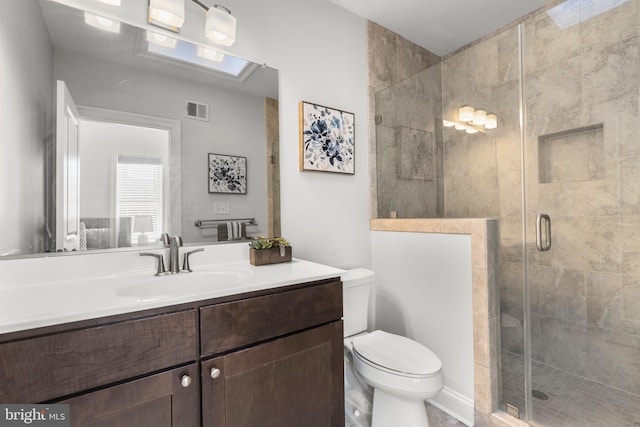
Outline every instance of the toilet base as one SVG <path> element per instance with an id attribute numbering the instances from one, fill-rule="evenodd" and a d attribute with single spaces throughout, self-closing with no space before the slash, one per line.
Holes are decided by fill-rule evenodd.
<path id="1" fill-rule="evenodd" d="M 423 400 L 408 400 L 403 398 L 399 398 L 375 387 L 374 392 L 374 399 L 372 415 L 372 427 L 392 427 L 396 426 L 409 427 L 429 427 L 429 422 Z"/>

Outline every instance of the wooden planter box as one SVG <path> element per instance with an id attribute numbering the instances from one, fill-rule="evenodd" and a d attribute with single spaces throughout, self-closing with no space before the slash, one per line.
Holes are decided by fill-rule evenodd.
<path id="1" fill-rule="evenodd" d="M 285 256 L 281 256 L 279 247 L 266 249 L 256 249 L 250 248 L 250 264 L 256 266 L 270 264 L 287 262 L 291 262 L 292 258 L 292 247 L 288 246 L 285 249 Z"/>

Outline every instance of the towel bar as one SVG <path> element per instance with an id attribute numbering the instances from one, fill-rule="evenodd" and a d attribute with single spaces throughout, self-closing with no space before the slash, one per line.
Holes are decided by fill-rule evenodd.
<path id="1" fill-rule="evenodd" d="M 230 222 L 239 222 L 244 224 L 247 226 L 256 226 L 259 224 L 255 220 L 255 218 L 242 218 L 240 219 L 225 219 L 197 220 L 193 223 L 197 228 L 204 229 L 216 228 L 220 224 L 224 224 Z"/>

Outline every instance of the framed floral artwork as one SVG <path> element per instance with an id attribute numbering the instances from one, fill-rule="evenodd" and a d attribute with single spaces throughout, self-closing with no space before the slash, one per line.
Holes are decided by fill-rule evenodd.
<path id="1" fill-rule="evenodd" d="M 354 114 L 339 110 L 307 102 L 301 101 L 299 105 L 300 137 L 300 171 L 316 171 L 355 174 L 354 162 L 355 158 L 354 135 L 355 130 L 354 121 Z"/>
<path id="2" fill-rule="evenodd" d="M 209 181 L 208 186 L 209 193 L 222 193 L 247 194 L 247 161 L 246 157 L 233 156 L 209 153 L 208 158 Z"/>

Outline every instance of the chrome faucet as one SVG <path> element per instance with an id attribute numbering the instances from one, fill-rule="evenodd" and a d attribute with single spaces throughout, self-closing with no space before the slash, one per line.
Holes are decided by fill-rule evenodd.
<path id="1" fill-rule="evenodd" d="M 169 259 L 169 272 L 173 274 L 174 273 L 180 273 L 179 258 L 179 249 L 183 244 L 183 239 L 179 236 L 175 236 L 171 238 L 170 246 Z"/>
<path id="2" fill-rule="evenodd" d="M 171 241 L 169 234 L 165 232 L 161 234 L 160 240 L 163 244 L 165 247 L 170 245 L 170 239 Z"/>

